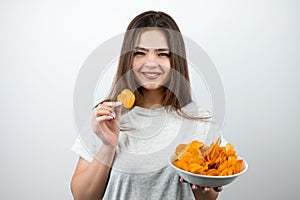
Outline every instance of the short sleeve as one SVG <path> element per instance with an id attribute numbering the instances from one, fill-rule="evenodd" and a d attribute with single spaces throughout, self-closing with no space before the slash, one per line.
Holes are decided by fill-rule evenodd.
<path id="1" fill-rule="evenodd" d="M 84 159 L 89 162 L 92 162 L 93 158 L 93 157 L 87 150 L 84 146 L 79 138 L 77 138 L 75 142 L 71 148 L 71 152 L 72 151 L 77 154 Z"/>

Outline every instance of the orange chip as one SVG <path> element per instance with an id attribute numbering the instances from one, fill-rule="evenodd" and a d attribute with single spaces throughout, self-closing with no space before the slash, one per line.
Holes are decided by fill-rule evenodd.
<path id="1" fill-rule="evenodd" d="M 187 163 L 192 157 L 192 153 L 188 151 L 186 152 L 185 152 L 181 158 L 181 160 L 182 160 Z"/>
<path id="2" fill-rule="evenodd" d="M 234 156 L 230 155 L 228 158 L 228 162 L 230 163 L 234 163 L 232 164 L 236 163 L 236 158 L 237 160 L 236 156 Z"/>
<path id="3" fill-rule="evenodd" d="M 195 163 L 190 163 L 192 164 L 188 165 L 188 170 L 193 173 L 196 172 L 196 171 L 201 169 L 202 168 L 199 164 Z"/>
<path id="4" fill-rule="evenodd" d="M 223 169 L 220 173 L 219 176 L 224 176 L 228 175 L 228 172 L 229 168 L 227 168 Z M 219 169 L 218 171 L 220 171 Z"/>
<path id="5" fill-rule="evenodd" d="M 184 170 L 188 171 L 188 166 L 185 162 L 181 160 L 176 160 L 178 161 L 173 162 L 174 165 L 179 168 Z"/>
<path id="6" fill-rule="evenodd" d="M 183 144 L 178 145 L 176 149 L 176 158 L 173 164 L 179 168 L 192 173 L 205 175 L 216 176 L 223 176 L 232 175 L 241 172 L 242 168 L 243 160 L 239 159 L 236 153 L 232 144 L 227 143 L 225 147 L 220 147 L 219 144 L 220 139 L 219 138 L 209 146 L 204 145 L 203 143 L 195 140 L 188 144 L 187 145 Z"/>
<path id="7" fill-rule="evenodd" d="M 234 171 L 234 170 L 233 166 L 229 168 L 228 171 L 228 175 L 232 175 Z"/>
<path id="8" fill-rule="evenodd" d="M 236 161 L 234 168 L 234 173 L 238 173 L 242 171 L 242 166 L 243 160 L 240 160 Z"/>
<path id="9" fill-rule="evenodd" d="M 217 176 L 219 174 L 218 170 L 214 169 L 210 169 L 207 171 L 207 175 L 213 176 Z"/>
<path id="10" fill-rule="evenodd" d="M 185 144 L 179 144 L 176 149 L 176 155 L 178 155 L 182 152 L 183 152 L 185 148 L 187 145 Z"/>
<path id="11" fill-rule="evenodd" d="M 190 149 L 200 150 L 200 149 L 204 144 L 201 142 L 199 142 L 195 140 L 193 141 L 192 141 L 190 145 Z"/>
<path id="12" fill-rule="evenodd" d="M 129 89 L 126 89 L 122 90 L 120 94 L 117 96 L 117 100 L 118 102 L 122 102 L 123 106 L 126 108 L 131 109 L 134 104 L 135 100 L 135 96 Z"/>
<path id="13" fill-rule="evenodd" d="M 197 157 L 193 157 L 186 163 L 190 164 L 193 163 L 197 163 L 203 166 L 205 165 L 205 160 L 203 158 Z"/>
<path id="14" fill-rule="evenodd" d="M 218 168 L 219 171 L 222 171 L 228 167 L 228 162 L 226 161 L 222 163 Z"/>

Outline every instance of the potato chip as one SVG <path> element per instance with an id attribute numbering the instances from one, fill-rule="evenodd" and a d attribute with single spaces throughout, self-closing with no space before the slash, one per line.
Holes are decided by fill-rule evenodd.
<path id="1" fill-rule="evenodd" d="M 117 100 L 118 102 L 122 102 L 123 106 L 126 108 L 131 109 L 134 104 L 135 100 L 135 96 L 131 90 L 127 89 L 125 89 L 121 91 L 121 93 L 117 96 Z"/>
<path id="2" fill-rule="evenodd" d="M 209 146 L 205 145 L 201 142 L 195 140 L 188 144 L 181 144 L 177 146 L 176 151 L 176 156 L 173 165 L 179 168 L 192 173 L 213 176 L 223 176 L 232 175 L 241 172 L 242 168 L 243 160 L 238 158 L 238 156 L 232 144 L 228 143 L 223 147 L 219 147 L 220 139 L 219 137 L 216 141 Z"/>
<path id="3" fill-rule="evenodd" d="M 188 163 L 187 165 L 184 161 L 180 160 L 176 160 L 178 161 L 173 162 L 174 165 L 179 168 L 184 170 L 188 171 Z"/>
<path id="4" fill-rule="evenodd" d="M 176 149 L 176 155 L 178 155 L 181 151 L 182 153 L 187 145 L 185 144 L 179 144 Z"/>
<path id="5" fill-rule="evenodd" d="M 199 164 L 196 163 L 192 163 L 188 165 L 188 171 L 192 172 L 193 173 L 197 172 L 196 171 L 201 169 L 203 167 Z"/>
<path id="6" fill-rule="evenodd" d="M 207 174 L 205 175 L 215 176 L 219 175 L 219 171 L 215 169 L 209 169 L 208 171 L 207 169 Z"/>

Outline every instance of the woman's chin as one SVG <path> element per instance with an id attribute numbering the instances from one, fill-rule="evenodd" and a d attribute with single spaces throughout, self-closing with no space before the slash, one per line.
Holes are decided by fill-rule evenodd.
<path id="1" fill-rule="evenodd" d="M 142 87 L 147 90 L 157 90 L 162 88 L 164 86 L 158 83 L 146 83 L 148 84 L 143 84 Z"/>

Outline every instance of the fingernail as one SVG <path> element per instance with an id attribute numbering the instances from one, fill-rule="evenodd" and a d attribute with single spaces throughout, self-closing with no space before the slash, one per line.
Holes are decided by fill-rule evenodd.
<path id="1" fill-rule="evenodd" d="M 113 111 L 111 115 L 114 119 L 116 116 L 115 111 L 114 113 Z"/>
<path id="2" fill-rule="evenodd" d="M 197 189 L 199 188 L 195 185 L 192 185 L 192 189 L 196 190 Z"/>
<path id="3" fill-rule="evenodd" d="M 116 102 L 116 106 L 118 106 L 122 105 L 122 102 Z"/>
<path id="4" fill-rule="evenodd" d="M 222 187 L 214 187 L 213 189 L 217 192 L 221 191 L 222 189 Z"/>
<path id="5" fill-rule="evenodd" d="M 205 187 L 205 189 L 204 187 L 202 192 L 205 193 L 211 190 L 210 189 L 210 188 Z"/>
<path id="6" fill-rule="evenodd" d="M 114 119 L 114 117 L 112 116 L 108 116 L 109 119 Z"/>

